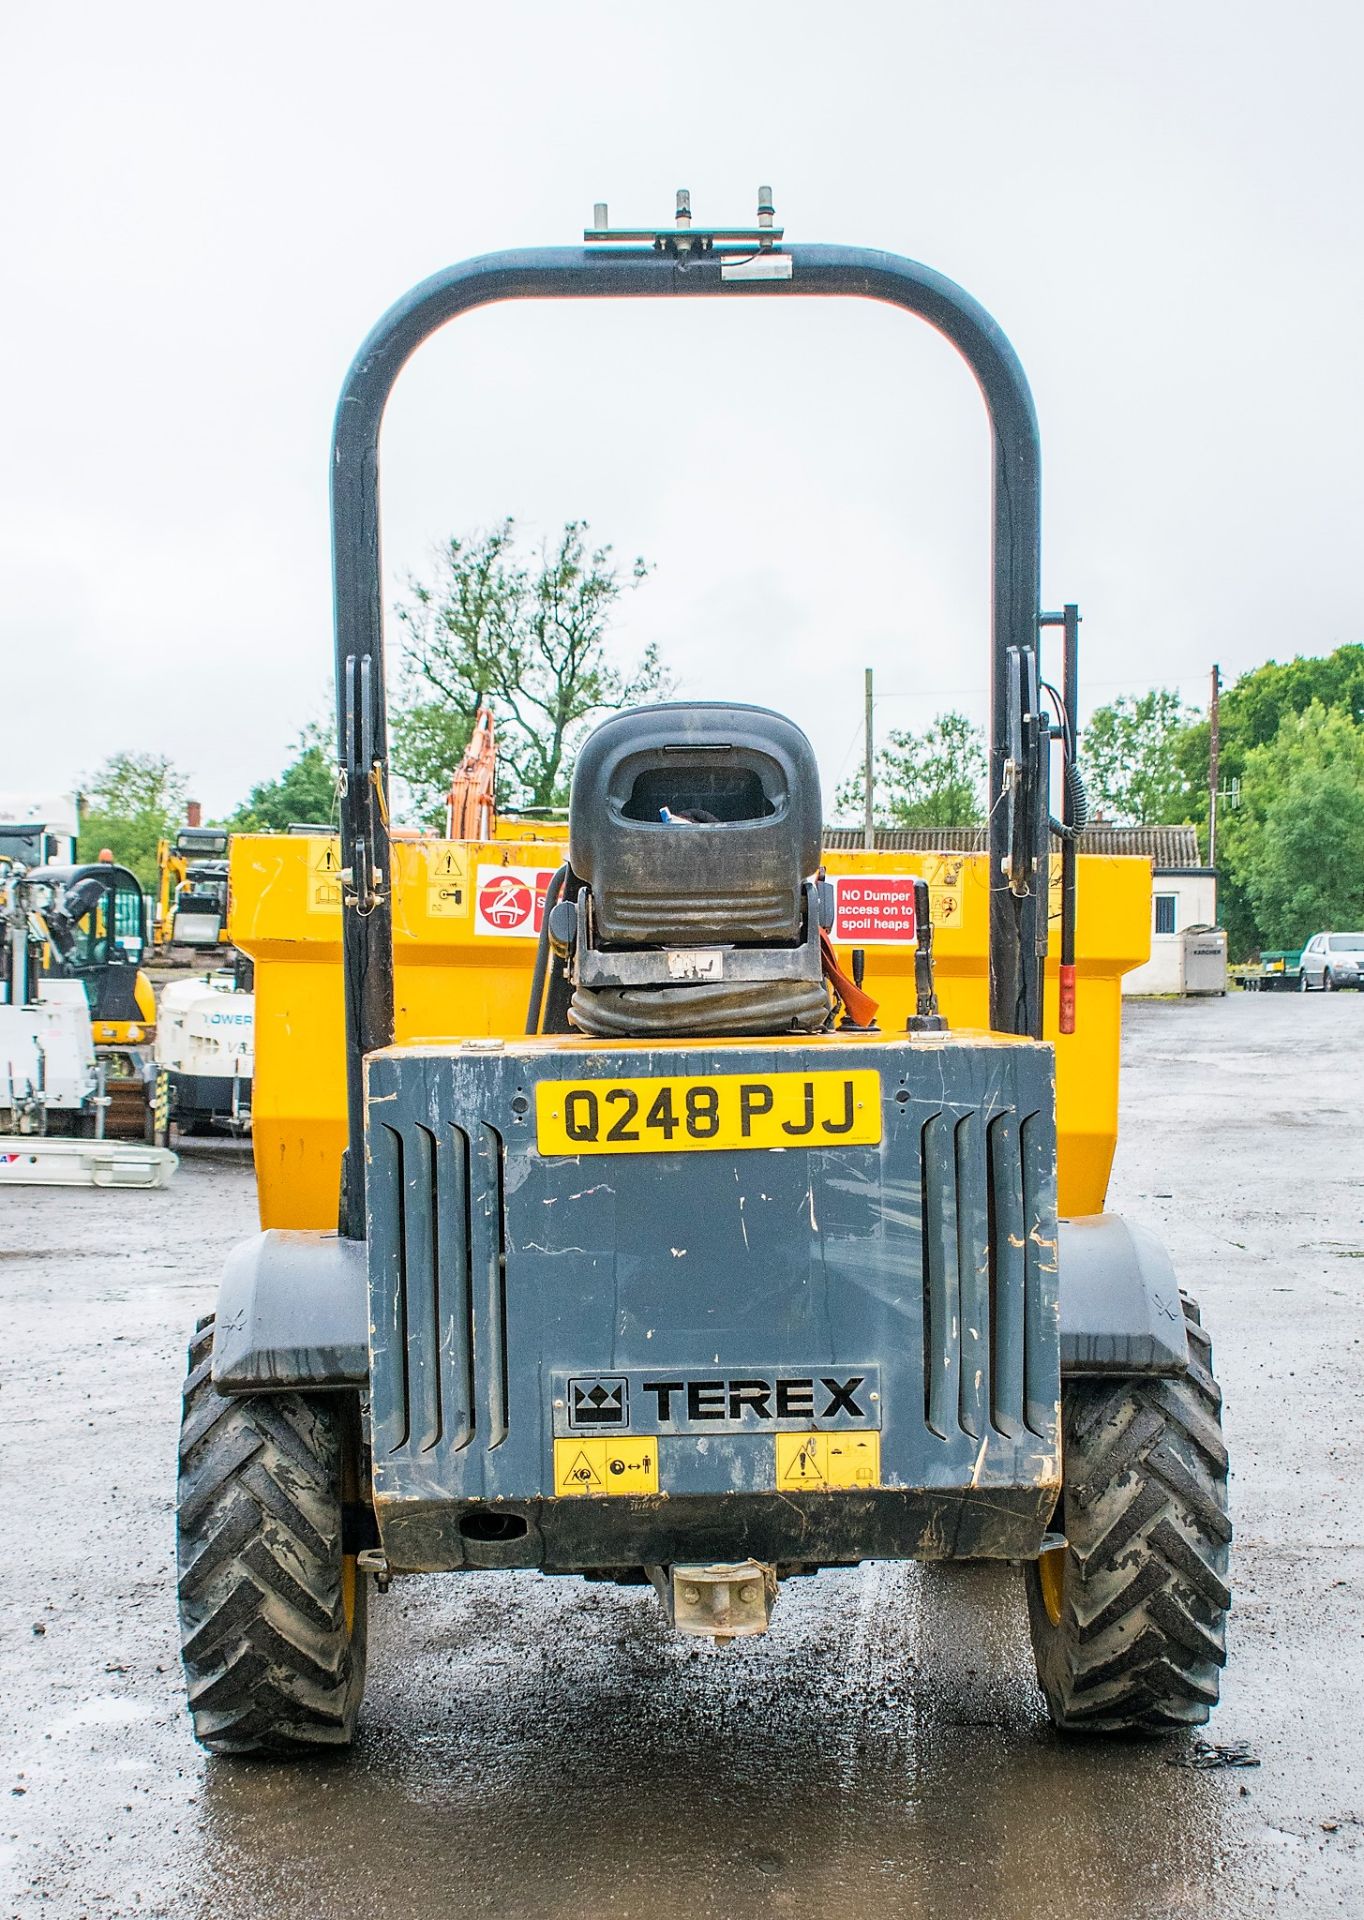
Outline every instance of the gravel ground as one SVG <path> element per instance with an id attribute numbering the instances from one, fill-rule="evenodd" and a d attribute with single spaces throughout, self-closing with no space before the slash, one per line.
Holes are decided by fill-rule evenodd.
<path id="1" fill-rule="evenodd" d="M 171 1576 L 173 1465 L 184 1339 L 210 1305 L 224 1249 L 255 1226 L 250 1162 L 234 1148 L 190 1152 L 166 1193 L 6 1192 L 0 1200 L 0 1485 L 11 1528 L 0 1585 L 0 1912 L 17 1916 L 393 1916 L 780 1915 L 852 1909 L 861 1920 L 977 1911 L 992 1918 L 1364 1913 L 1364 1449 L 1358 1415 L 1364 1328 L 1364 1171 L 1357 1142 L 1362 997 L 1139 1004 L 1128 1010 L 1123 1133 L 1111 1204 L 1161 1228 L 1215 1338 L 1233 1463 L 1235 1608 L 1231 1661 L 1210 1739 L 1250 1746 L 1259 1768 L 1198 1770 L 1194 1742 L 1066 1745 L 1047 1730 L 1034 1684 L 1018 1573 L 869 1566 L 785 1589 L 768 1639 L 718 1652 L 671 1638 L 647 1595 L 517 1574 L 405 1580 L 373 1608 L 370 1684 L 361 1740 L 344 1760 L 246 1766 L 207 1759 L 194 1747 L 181 1701 Z"/>

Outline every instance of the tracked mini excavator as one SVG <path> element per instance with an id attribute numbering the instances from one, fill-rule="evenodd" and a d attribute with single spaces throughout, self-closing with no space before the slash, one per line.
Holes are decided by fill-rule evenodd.
<path id="1" fill-rule="evenodd" d="M 1054 1724 L 1079 1734 L 1200 1724 L 1216 1701 L 1228 1598 L 1227 1468 L 1207 1336 L 1158 1242 L 1102 1207 L 1114 1124 L 1075 1116 L 1116 1113 L 1116 960 L 1087 1001 L 1086 953 L 1103 956 L 1105 929 L 1081 914 L 1074 765 L 1078 613 L 1046 613 L 1039 597 L 1039 451 L 1029 387 L 1001 329 L 962 289 L 914 261 L 851 247 L 786 245 L 764 189 L 755 227 L 720 228 L 610 229 L 602 206 L 582 247 L 492 255 L 436 274 L 395 305 L 363 345 L 340 398 L 332 467 L 341 819 L 336 932 L 344 975 L 346 1131 L 334 1225 L 268 1230 L 230 1255 L 216 1308 L 192 1338 L 180 1454 L 179 1587 L 189 1705 L 200 1741 L 220 1753 L 299 1751 L 349 1743 L 361 1708 L 369 1595 L 414 1572 L 526 1568 L 654 1588 L 674 1629 L 723 1643 L 779 1629 L 786 1580 L 870 1559 L 1021 1561 L 1040 1686 Z M 962 353 L 984 396 L 995 448 L 988 850 L 980 854 L 981 993 L 962 970 L 939 1007 L 928 887 L 914 886 L 911 994 L 855 988 L 842 964 L 814 753 L 791 719 L 720 700 L 613 715 L 583 746 L 573 780 L 566 854 L 545 896 L 524 1032 L 490 1031 L 466 1012 L 469 968 L 394 970 L 416 936 L 415 851 L 390 844 L 378 502 L 378 430 L 391 385 L 415 347 L 457 314 L 510 298 L 769 299 L 797 296 L 874 298 L 926 319 Z M 256 1135 L 263 1194 L 285 1152 L 316 1168 L 309 1120 L 285 1140 L 270 1109 Z M 259 1071 L 301 1026 L 276 1015 L 270 968 L 260 968 Z M 233 888 L 248 922 L 250 866 L 284 856 L 257 842 Z M 1054 625 L 1063 665 L 1050 717 L 1043 653 Z M 1059 956 L 1049 956 L 1049 863 L 1059 864 Z M 966 969 L 970 929 L 951 927 L 947 960 Z M 1112 895 L 1094 864 L 1093 913 Z"/>

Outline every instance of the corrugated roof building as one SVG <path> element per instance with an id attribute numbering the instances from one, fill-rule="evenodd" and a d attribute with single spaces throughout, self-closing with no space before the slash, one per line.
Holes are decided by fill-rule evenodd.
<path id="1" fill-rule="evenodd" d="M 1132 856 L 1151 861 L 1153 878 L 1151 960 L 1124 977 L 1124 994 L 1161 994 L 1186 992 L 1187 937 L 1201 937 L 1201 930 L 1215 928 L 1217 919 L 1216 872 L 1202 863 L 1195 826 L 1119 826 L 1103 824 L 1087 828 L 1079 840 L 1082 854 Z M 876 829 L 873 841 L 878 852 L 967 853 L 986 849 L 985 828 Z M 865 845 L 862 828 L 829 827 L 824 830 L 824 846 L 831 850 L 854 850 Z M 1225 936 L 1217 935 L 1222 941 L 1223 985 L 1225 970 Z"/>
<path id="2" fill-rule="evenodd" d="M 1156 873 L 1203 872 L 1194 825 L 1168 826 L 1128 826 L 1098 825 L 1087 828 L 1080 838 L 1080 851 L 1087 854 L 1136 856 L 1150 859 Z M 985 828 L 882 828 L 875 830 L 875 849 L 883 851 L 931 852 L 960 852 L 983 851 L 986 844 Z M 851 850 L 864 846 L 862 828 L 825 827 L 823 844 L 831 850 Z"/>

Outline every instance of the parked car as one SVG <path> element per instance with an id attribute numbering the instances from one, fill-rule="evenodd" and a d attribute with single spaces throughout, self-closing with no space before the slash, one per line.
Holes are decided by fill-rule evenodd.
<path id="1" fill-rule="evenodd" d="M 1303 992 L 1316 989 L 1328 991 L 1346 987 L 1359 988 L 1364 985 L 1364 932 L 1320 933 L 1307 943 L 1302 952 L 1299 977 L 1299 990 Z"/>

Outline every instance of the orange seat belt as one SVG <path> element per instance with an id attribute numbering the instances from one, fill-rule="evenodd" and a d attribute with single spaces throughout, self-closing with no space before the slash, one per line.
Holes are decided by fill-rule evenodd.
<path id="1" fill-rule="evenodd" d="M 821 929 L 820 940 L 823 975 L 833 988 L 854 1025 L 863 1028 L 873 1026 L 879 1004 L 861 989 L 855 983 L 842 969 L 827 931 Z"/>

